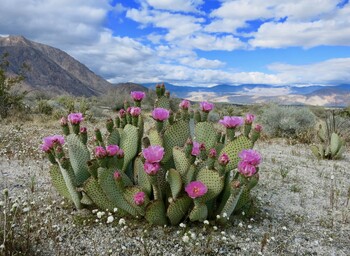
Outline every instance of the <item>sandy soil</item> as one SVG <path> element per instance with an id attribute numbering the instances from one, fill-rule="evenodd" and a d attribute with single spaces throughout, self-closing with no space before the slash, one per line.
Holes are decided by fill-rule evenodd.
<path id="1" fill-rule="evenodd" d="M 253 192 L 256 199 L 257 211 L 256 215 L 247 217 L 245 213 L 235 216 L 231 224 L 221 227 L 212 222 L 208 225 L 201 223 L 187 223 L 182 227 L 151 227 L 143 221 L 126 219 L 125 224 L 112 212 L 98 218 L 96 211 L 86 210 L 77 212 L 72 205 L 63 200 L 51 185 L 48 173 L 49 163 L 38 150 L 42 137 L 60 132 L 58 128 L 48 126 L 1 124 L 0 133 L 0 189 L 8 189 L 12 201 L 16 199 L 23 208 L 30 205 L 30 210 L 24 213 L 21 217 L 31 216 L 32 231 L 27 234 L 30 238 L 30 253 L 34 255 L 350 255 L 350 155 L 348 149 L 341 161 L 316 160 L 306 144 L 289 145 L 283 140 L 256 143 L 256 149 L 262 153 L 264 160 L 260 169 L 261 180 Z M 107 223 L 107 216 L 114 216 L 113 222 Z M 21 230 L 20 224 L 15 230 Z"/>

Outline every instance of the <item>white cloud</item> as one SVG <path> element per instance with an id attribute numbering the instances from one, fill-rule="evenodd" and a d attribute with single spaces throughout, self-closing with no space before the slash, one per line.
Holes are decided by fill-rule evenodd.
<path id="1" fill-rule="evenodd" d="M 156 9 L 159 9 L 173 11 L 194 12 L 198 12 L 198 7 L 203 4 L 203 0 L 146 0 L 147 4 L 151 6 Z"/>

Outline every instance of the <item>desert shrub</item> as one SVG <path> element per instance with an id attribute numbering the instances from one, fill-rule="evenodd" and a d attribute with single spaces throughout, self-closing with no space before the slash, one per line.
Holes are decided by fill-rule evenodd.
<path id="1" fill-rule="evenodd" d="M 53 109 L 53 107 L 49 104 L 47 100 L 39 100 L 37 104 L 37 109 L 38 113 L 48 115 L 52 115 Z"/>
<path id="2" fill-rule="evenodd" d="M 299 134 L 305 133 L 309 130 L 314 128 L 316 121 L 316 117 L 309 109 L 305 107 L 283 106 L 279 106 L 275 104 L 271 104 L 265 108 L 262 114 L 260 119 L 264 127 L 264 131 L 271 137 L 276 137 L 297 138 Z"/>

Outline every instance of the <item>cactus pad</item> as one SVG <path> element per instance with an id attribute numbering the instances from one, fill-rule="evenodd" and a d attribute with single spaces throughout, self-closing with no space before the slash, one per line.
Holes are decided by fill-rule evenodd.
<path id="1" fill-rule="evenodd" d="M 152 224 L 159 225 L 165 225 L 167 224 L 167 220 L 165 212 L 165 206 L 163 202 L 164 201 L 158 200 L 152 202 L 147 206 L 146 211 L 145 217 L 148 222 Z"/>
<path id="2" fill-rule="evenodd" d="M 201 203 L 197 204 L 196 204 L 190 213 L 189 217 L 191 221 L 203 221 L 207 219 L 208 213 L 208 209 L 206 205 L 207 204 Z"/>
<path id="3" fill-rule="evenodd" d="M 123 131 L 121 134 L 120 146 L 124 151 L 124 159 L 123 170 L 124 172 L 127 168 L 131 160 L 136 156 L 138 147 L 138 130 L 136 127 L 129 124 L 125 126 Z"/>
<path id="4" fill-rule="evenodd" d="M 170 169 L 167 173 L 166 179 L 170 186 L 171 191 L 173 199 L 176 199 L 180 192 L 181 192 L 182 186 L 182 181 L 180 173 L 176 170 L 174 169 Z"/>
<path id="5" fill-rule="evenodd" d="M 156 100 L 155 104 L 155 108 L 161 108 L 170 109 L 170 102 L 169 98 L 165 96 L 162 96 Z"/>
<path id="6" fill-rule="evenodd" d="M 180 173 L 181 177 L 183 177 L 184 178 L 191 164 L 189 160 L 186 155 L 181 148 L 177 147 L 174 147 L 173 150 L 173 154 L 175 166 L 176 170 Z"/>
<path id="7" fill-rule="evenodd" d="M 162 146 L 163 144 L 163 140 L 161 136 L 159 134 L 156 129 L 150 129 L 148 137 L 150 141 L 150 144 L 153 145 L 158 145 Z"/>
<path id="8" fill-rule="evenodd" d="M 243 150 L 252 148 L 253 146 L 252 142 L 246 137 L 242 135 L 227 144 L 226 145 L 222 150 L 222 153 L 226 153 L 229 157 L 230 161 L 226 167 L 227 170 L 231 170 L 237 168 L 237 167 L 239 160 L 238 154 Z"/>
<path id="9" fill-rule="evenodd" d="M 82 184 L 86 179 L 90 177 L 90 174 L 88 170 L 87 163 L 90 159 L 90 154 L 86 146 L 81 141 L 78 135 L 74 134 L 71 134 L 67 136 L 67 141 L 70 161 L 75 174 L 76 180 L 76 182 L 78 186 Z"/>
<path id="10" fill-rule="evenodd" d="M 208 190 L 206 194 L 199 199 L 203 202 L 208 201 L 218 196 L 222 190 L 224 186 L 224 177 L 221 177 L 217 171 L 211 170 L 204 168 L 199 171 L 197 175 L 196 180 L 201 182 L 206 185 Z"/>
<path id="11" fill-rule="evenodd" d="M 107 145 L 119 145 L 120 140 L 120 136 L 118 130 L 113 129 L 113 131 L 108 135 L 107 140 Z"/>
<path id="12" fill-rule="evenodd" d="M 107 197 L 105 193 L 103 191 L 98 182 L 95 178 L 91 177 L 84 182 L 84 183 L 83 187 L 84 191 L 99 208 L 104 210 L 108 209 L 111 210 L 118 206 L 114 204 L 107 198 Z"/>
<path id="13" fill-rule="evenodd" d="M 56 188 L 60 195 L 71 201 L 72 201 L 72 199 L 70 195 L 66 185 L 63 177 L 60 171 L 60 169 L 58 165 L 52 165 L 50 168 L 49 172 L 53 186 Z"/>
<path id="14" fill-rule="evenodd" d="M 140 155 L 135 159 L 134 166 L 134 173 L 135 175 L 134 180 L 137 180 L 139 186 L 141 186 L 144 192 L 149 196 L 151 195 L 152 191 L 152 187 L 148 177 L 148 175 L 144 170 L 143 163 Z"/>
<path id="15" fill-rule="evenodd" d="M 200 143 L 204 143 L 204 144 L 208 153 L 211 148 L 214 148 L 217 141 L 217 133 L 212 123 L 206 122 L 200 122 L 196 124 L 195 129 L 195 141 L 199 142 Z"/>
<path id="16" fill-rule="evenodd" d="M 192 201 L 189 197 L 185 196 L 177 199 L 170 203 L 170 204 L 167 210 L 167 215 L 172 225 L 177 225 L 184 217 L 187 214 L 192 202 Z"/>
<path id="17" fill-rule="evenodd" d="M 134 195 L 139 192 L 143 191 L 141 187 L 135 186 L 129 186 L 131 187 L 127 187 L 124 192 L 124 197 L 129 204 L 130 205 L 137 211 L 139 215 L 144 216 L 145 214 L 145 209 L 148 204 L 150 201 L 147 195 L 145 196 L 145 200 L 143 205 L 139 206 L 135 204 L 134 199 Z"/>

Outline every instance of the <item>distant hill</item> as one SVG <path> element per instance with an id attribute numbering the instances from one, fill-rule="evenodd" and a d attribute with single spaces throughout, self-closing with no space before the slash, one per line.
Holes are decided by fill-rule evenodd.
<path id="1" fill-rule="evenodd" d="M 25 73 L 26 78 L 23 84 L 27 90 L 34 90 L 43 91 L 53 96 L 63 94 L 67 94 L 77 96 L 96 96 L 107 92 L 112 86 L 108 81 L 95 74 L 84 65 L 63 51 L 53 47 L 31 41 L 21 36 L 11 36 L 7 37 L 0 37 L 0 53 L 1 57 L 6 51 L 9 55 L 8 59 L 10 63 L 9 72 L 14 74 L 18 74 L 20 68 L 23 63 L 29 64 L 30 70 Z"/>

